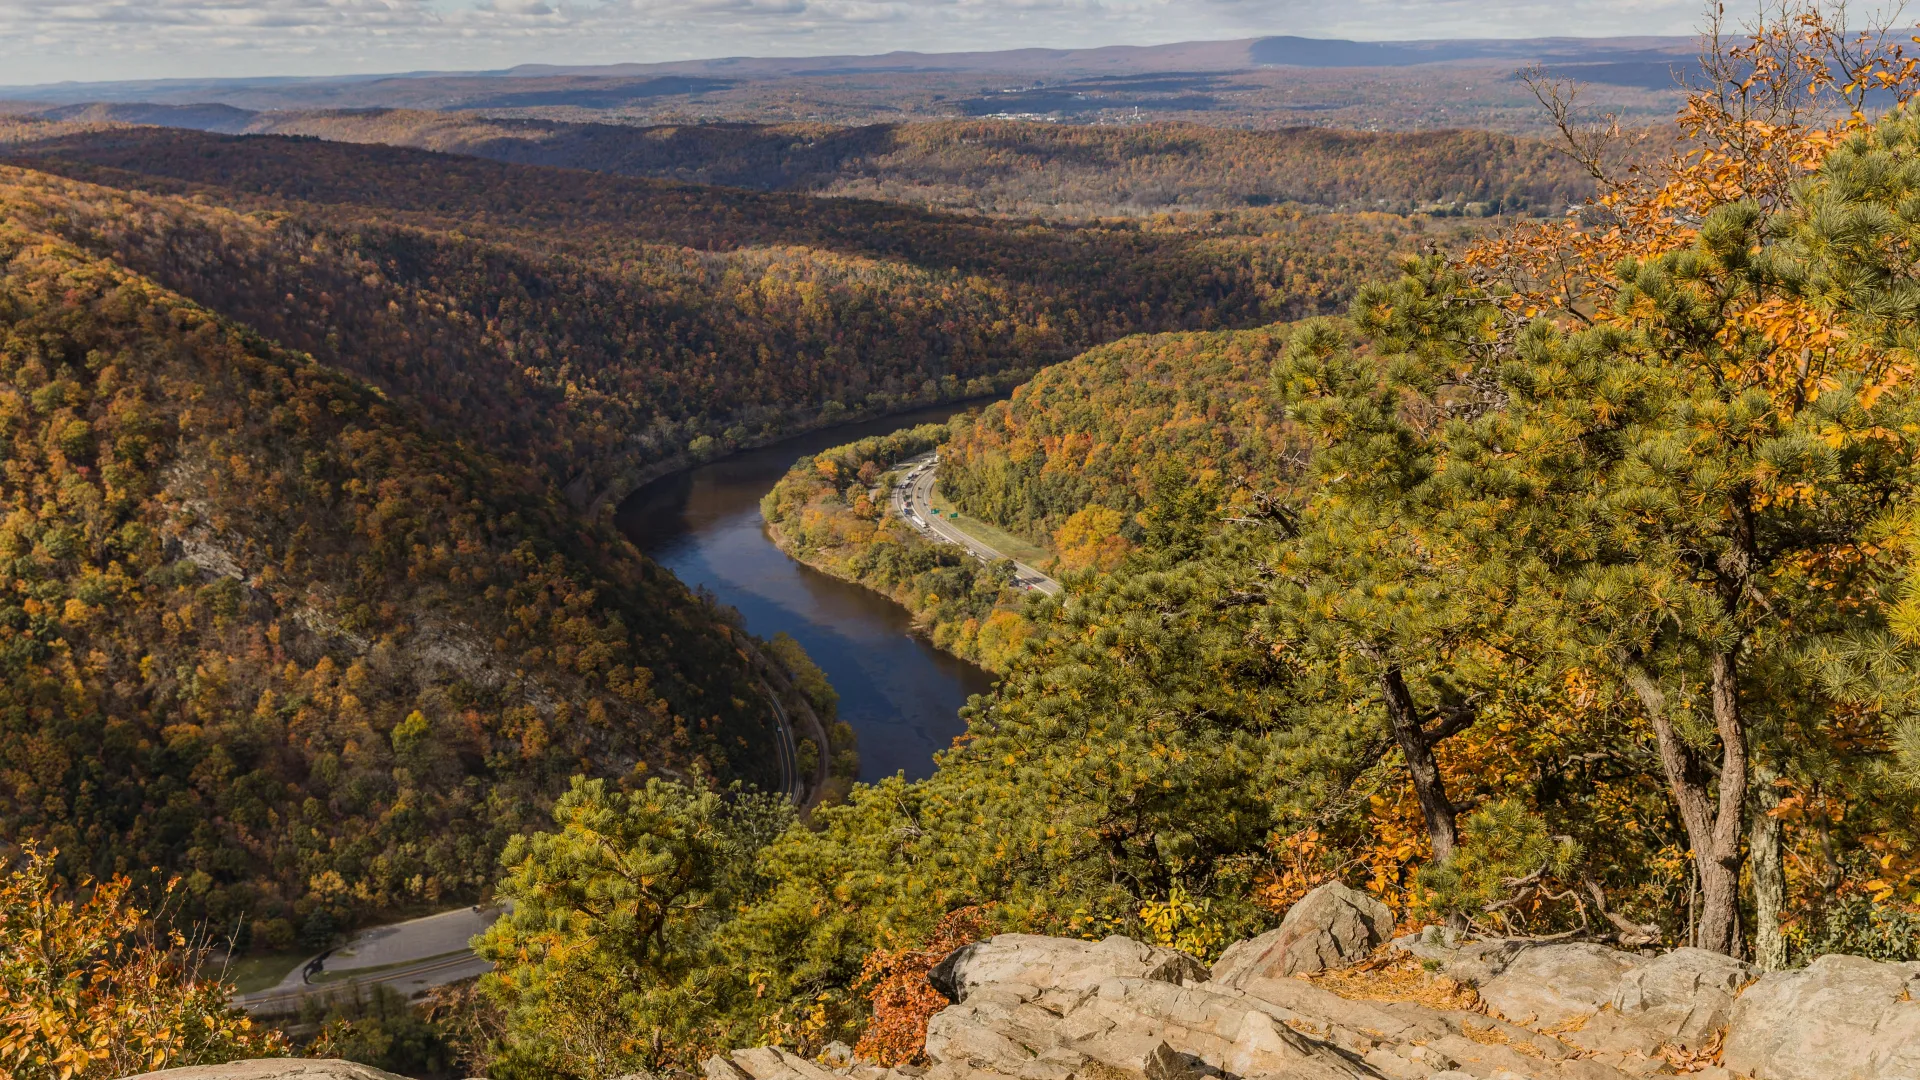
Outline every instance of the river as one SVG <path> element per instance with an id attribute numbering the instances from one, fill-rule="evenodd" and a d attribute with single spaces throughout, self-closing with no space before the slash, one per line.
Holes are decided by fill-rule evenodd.
<path id="1" fill-rule="evenodd" d="M 799 457 L 869 436 L 944 419 L 976 405 L 935 407 L 804 435 L 664 478 L 637 490 L 618 508 L 617 525 L 641 549 L 692 587 L 702 587 L 743 614 L 748 631 L 765 639 L 783 631 L 796 638 L 826 674 L 840 697 L 839 714 L 858 734 L 862 780 L 873 781 L 902 771 L 910 779 L 924 778 L 933 771 L 932 754 L 947 748 L 964 727 L 956 712 L 971 694 L 987 692 L 992 680 L 988 672 L 943 653 L 912 633 L 907 611 L 878 594 L 817 572 L 787 557 L 770 540 L 759 512 L 759 501 Z"/>

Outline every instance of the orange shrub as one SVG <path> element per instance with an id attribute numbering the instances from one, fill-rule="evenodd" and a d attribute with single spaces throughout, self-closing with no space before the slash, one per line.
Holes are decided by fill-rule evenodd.
<path id="1" fill-rule="evenodd" d="M 948 1005 L 948 999 L 926 981 L 928 972 L 954 950 L 988 936 L 988 909 L 977 905 L 955 910 L 944 916 L 925 943 L 917 947 L 877 948 L 865 960 L 859 984 L 866 986 L 873 1013 L 872 1020 L 856 1047 L 856 1056 L 888 1066 L 918 1063 L 923 1057 L 928 1018 Z"/>

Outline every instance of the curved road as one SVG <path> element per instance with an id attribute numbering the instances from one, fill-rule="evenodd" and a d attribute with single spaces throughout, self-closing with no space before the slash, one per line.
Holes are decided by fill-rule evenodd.
<path id="1" fill-rule="evenodd" d="M 958 546 L 984 563 L 1004 558 L 1014 562 L 1017 586 L 1057 596 L 1063 591 L 1060 584 L 1039 571 L 984 543 L 936 515 L 930 505 L 931 495 L 937 479 L 938 454 L 930 453 L 900 463 L 894 468 L 906 470 L 894 486 L 891 497 L 893 510 L 919 532 L 933 540 Z"/>
<path id="2" fill-rule="evenodd" d="M 497 906 L 482 908 L 461 908 L 427 917 L 362 930 L 343 945 L 311 959 L 293 970 L 275 987 L 235 996 L 232 1004 L 255 1016 L 295 1014 L 307 998 L 352 994 L 377 985 L 391 989 L 410 999 L 430 989 L 481 975 L 491 969 L 490 963 L 474 954 L 469 943 L 507 909 Z M 310 977 L 323 972 L 341 977 L 312 983 Z"/>

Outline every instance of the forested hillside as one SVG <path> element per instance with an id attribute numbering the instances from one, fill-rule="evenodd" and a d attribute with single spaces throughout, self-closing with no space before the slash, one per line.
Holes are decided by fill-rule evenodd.
<path id="1" fill-rule="evenodd" d="M 929 424 L 840 446 L 798 461 L 761 501 L 762 515 L 782 551 L 816 569 L 880 592 L 905 607 L 934 646 L 995 672 L 1004 671 L 1031 633 L 1031 626 L 1021 615 L 1026 595 L 1014 585 L 1014 568 L 1007 561 L 985 566 L 957 549 L 928 541 L 888 509 L 896 464 L 945 444 L 951 437 L 949 425 Z M 965 427 L 970 420 L 963 414 L 950 423 Z"/>
<path id="2" fill-rule="evenodd" d="M 606 502 L 657 466 L 850 416 L 971 395 L 1112 338 L 1140 330 L 1245 325 L 1328 310 L 1396 253 L 1425 240 L 1418 219 L 1273 210 L 1136 225 L 1061 226 L 941 215 L 872 202 L 769 195 L 520 166 L 415 151 L 280 138 L 230 138 L 156 129 L 133 129 L 23 142 L 12 153 L 42 173 L 47 228 L 130 265 L 202 303 L 404 397 L 445 431 L 535 459 L 584 507 Z"/>
<path id="3" fill-rule="evenodd" d="M 1069 519 L 1096 507 L 1116 512 L 1104 517 L 1131 545 L 1143 536 L 1139 514 L 1149 506 L 1156 482 L 1175 473 L 1222 498 L 1236 487 L 1272 493 L 1302 468 L 1307 447 L 1290 431 L 1269 390 L 1270 370 L 1290 331 L 1279 326 L 1246 331 L 1137 337 L 1104 346 L 1047 369 L 956 431 L 941 449 L 940 490 L 965 512 L 1049 546 Z M 1074 535 L 1075 545 L 1100 544 L 1105 536 Z"/>
<path id="4" fill-rule="evenodd" d="M 711 775 L 773 785 L 771 711 L 723 619 L 607 529 L 582 522 L 534 467 L 432 433 L 376 387 L 228 322 L 124 266 L 40 230 L 42 220 L 77 208 L 38 178 L 8 171 L 0 197 L 0 833 L 57 847 L 65 872 L 183 875 L 188 915 L 263 936 L 260 947 L 324 944 L 333 929 L 367 912 L 475 897 L 491 880 L 504 838 L 542 814 L 570 776 Z"/>
<path id="5" fill-rule="evenodd" d="M 214 137 L 152 128 L 17 137 L 0 195 L 12 241 L 8 507 L 11 604 L 8 833 L 57 841 L 70 865 L 99 872 L 157 867 L 189 874 L 196 911 L 261 929 L 276 945 L 378 911 L 477 892 L 501 843 L 576 773 L 622 776 L 637 767 L 773 784 L 768 715 L 722 616 L 700 604 L 596 521 L 595 510 L 652 471 L 812 424 L 985 391 L 1096 342 L 1146 327 L 1231 325 L 1326 309 L 1420 234 L 1404 217 L 1261 211 L 1148 225 L 1059 226 L 960 218 L 874 203 L 728 191 L 313 140 Z"/>
<path id="6" fill-rule="evenodd" d="M 1002 120 L 944 121 L 863 126 L 715 124 L 643 127 L 400 110 L 259 114 L 251 130 L 431 149 L 508 161 L 740 187 L 858 196 L 961 210 L 1054 217 L 1233 209 L 1291 202 L 1347 210 L 1556 213 L 1592 192 L 1591 178 L 1546 141 L 1480 131 L 1376 133 L 1310 128 L 1252 131 L 1189 124 L 1069 125 Z"/>
<path id="7" fill-rule="evenodd" d="M 1371 891 L 1405 928 L 1446 923 L 1491 937 L 1693 946 L 1779 970 L 1833 952 L 1920 959 L 1920 529 L 1920 397 L 1912 376 L 1916 230 L 1904 212 L 1920 189 L 1920 101 L 1874 123 L 1825 108 L 1774 114 L 1768 143 L 1756 145 L 1732 90 L 1693 98 L 1694 137 L 1711 151 L 1617 183 L 1599 229 L 1578 218 L 1516 228 L 1455 257 L 1428 255 L 1362 291 L 1343 319 L 1312 319 L 1273 337 L 1187 335 L 1115 346 L 1084 371 L 1141 372 L 1185 362 L 1248 390 L 1267 367 L 1265 430 L 1306 451 L 1237 493 L 1162 469 L 1143 491 L 1106 470 L 1103 491 L 1128 490 L 1142 534 L 1107 570 L 1069 577 L 1066 595 L 1026 606 L 1031 632 L 929 780 L 868 785 L 704 884 L 675 894 L 689 911 L 640 948 L 615 928 L 552 929 L 584 908 L 546 885 L 557 874 L 581 897 L 618 885 L 618 867 L 593 854 L 637 842 L 579 822 L 632 820 L 632 799 L 582 789 L 557 825 L 516 850 L 506 889 L 528 905 L 490 931 L 482 950 L 515 970 L 485 985 L 507 1035 L 490 1045 L 504 1067 L 604 1076 L 626 1068 L 688 1066 L 716 1047 L 774 1042 L 808 1055 L 865 1034 L 864 1054 L 909 1061 L 939 1000 L 909 992 L 947 948 L 1001 929 L 1097 938 L 1117 932 L 1212 958 L 1328 879 Z M 1149 460 L 1194 438 L 1176 418 L 1209 400 L 1146 377 L 1127 390 L 1063 379 L 1035 415 L 1055 437 Z M 888 447 L 853 445 L 801 464 L 780 514 L 869 502 Z M 1816 11 L 1763 24 L 1750 48 L 1774 101 L 1802 102 L 1802 59 L 1836 43 Z M 710 849 L 666 840 L 689 822 L 722 838 L 746 835 L 730 810 L 653 811 L 645 848 L 699 867 Z M 614 1064 L 591 1057 L 618 1031 L 661 1033 Z M 1912 92 L 1914 71 L 1894 58 L 1877 71 Z M 1137 394 L 1148 424 L 1129 430 L 1121 416 Z"/>

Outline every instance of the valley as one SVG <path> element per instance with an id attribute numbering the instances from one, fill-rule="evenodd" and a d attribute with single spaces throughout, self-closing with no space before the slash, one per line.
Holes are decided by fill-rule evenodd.
<path id="1" fill-rule="evenodd" d="M 1862 1080 L 1905 1080 L 1920 935 L 1920 66 L 1835 8 L 1790 5 L 1686 43 L 1656 38 L 1348 42 L 1279 37 L 1161 46 L 34 88 L 0 113 L 0 1069 L 23 1080 L 128 1080 L 165 1067 L 412 1080 L 1263 1080 L 1566 1080 L 1578 1076 L 1813 1080 L 1777 1033 L 1817 1029 Z M 1852 977 L 1858 1005 L 1795 1004 Z M 1583 71 L 1577 91 L 1519 63 Z"/>

